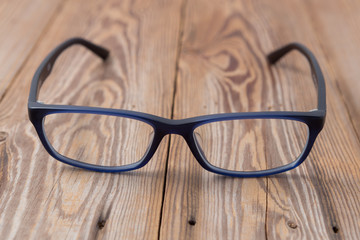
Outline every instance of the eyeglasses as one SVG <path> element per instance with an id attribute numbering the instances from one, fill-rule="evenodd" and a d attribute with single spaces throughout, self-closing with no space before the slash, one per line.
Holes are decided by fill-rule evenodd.
<path id="1" fill-rule="evenodd" d="M 202 167 L 209 171 L 219 174 L 236 177 L 257 177 L 280 173 L 297 167 L 305 160 L 311 150 L 317 136 L 322 129 L 325 121 L 326 111 L 326 99 L 324 78 L 316 58 L 305 46 L 297 43 L 291 43 L 271 53 L 267 56 L 269 63 L 273 64 L 292 50 L 297 50 L 304 55 L 309 62 L 314 80 L 318 93 L 318 109 L 306 112 L 281 111 L 229 113 L 208 115 L 178 120 L 168 119 L 144 113 L 125 110 L 82 106 L 45 104 L 37 101 L 39 90 L 50 73 L 57 58 L 65 49 L 75 44 L 83 45 L 105 61 L 110 52 L 102 47 L 80 38 L 73 38 L 64 42 L 54 49 L 43 61 L 37 70 L 32 81 L 28 104 L 29 117 L 34 126 L 41 141 L 48 153 L 57 160 L 73 166 L 95 171 L 106 172 L 118 172 L 134 170 L 142 167 L 147 164 L 152 157 L 164 136 L 168 134 L 179 134 L 184 138 L 196 159 Z"/>

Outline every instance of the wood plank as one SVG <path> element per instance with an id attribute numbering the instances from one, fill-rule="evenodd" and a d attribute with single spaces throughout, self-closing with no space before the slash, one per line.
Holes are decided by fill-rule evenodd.
<path id="1" fill-rule="evenodd" d="M 53 47 L 69 37 L 81 36 L 111 49 L 111 56 L 104 64 L 94 56 L 79 47 L 73 47 L 60 57 L 50 78 L 46 80 L 40 94 L 40 100 L 49 103 L 76 104 L 129 109 L 170 117 L 171 111 L 180 16 L 180 2 L 146 1 L 91 1 L 68 1 L 57 15 L 51 28 L 42 36 L 37 48 L 31 55 L 0 104 L 1 114 L 0 130 L 5 140 L 1 140 L 1 155 L 0 235 L 4 238 L 34 239 L 53 238 L 70 239 L 79 238 L 83 239 L 106 238 L 115 239 L 154 238 L 158 236 L 167 150 L 167 139 L 160 147 L 150 163 L 141 170 L 122 174 L 110 174 L 90 172 L 67 166 L 51 158 L 43 148 L 27 117 L 26 108 L 30 79 L 40 62 Z"/>
<path id="2" fill-rule="evenodd" d="M 51 21 L 51 18 L 59 7 L 62 1 L 58 0 L 47 1 L 45 0 L 36 0 L 32 1 L 22 0 L 13 0 L 9 1 L 3 0 L 0 4 L 0 54 L 0 99 L 28 56 L 44 30 Z"/>
<path id="3" fill-rule="evenodd" d="M 310 15 L 307 3 L 297 2 L 278 4 L 273 3 L 274 8 L 270 12 L 268 6 L 269 2 L 265 2 L 253 5 L 252 9 L 257 9 L 258 16 L 264 18 L 263 25 L 259 28 L 259 32 L 265 29 L 270 29 L 269 34 L 275 46 L 279 46 L 287 42 L 296 40 L 308 46 L 317 57 L 325 75 L 327 85 L 328 111 L 326 125 L 317 142 L 311 154 L 305 163 L 303 168 L 299 168 L 300 173 L 290 172 L 289 178 L 272 178 L 269 185 L 268 212 L 268 226 L 276 226 L 276 228 L 270 228 L 268 234 L 270 238 L 277 238 L 286 234 L 297 237 L 308 236 L 308 238 L 331 238 L 354 239 L 359 238 L 359 219 L 360 207 L 358 199 L 359 195 L 360 170 L 359 159 L 360 154 L 359 142 L 353 128 L 345 105 L 336 85 L 336 75 L 341 75 L 341 73 L 334 74 L 335 70 L 328 58 L 328 49 L 321 44 L 325 42 L 316 35 L 318 29 L 316 20 Z M 284 68 L 276 73 L 276 78 L 293 78 Z M 294 58 L 294 65 L 298 68 L 304 65 Z M 304 85 L 301 89 L 305 92 L 308 88 Z M 289 15 L 290 9 L 298 9 Z M 277 192 L 271 196 L 271 192 Z M 293 28 L 288 26 L 298 26 Z"/>
<path id="4" fill-rule="evenodd" d="M 315 33 L 315 27 L 307 13 L 306 2 L 288 2 L 250 1 L 236 2 L 228 1 L 219 3 L 199 0 L 188 5 L 186 13 L 179 72 L 174 111 L 174 118 L 182 118 L 205 114 L 223 112 L 273 110 L 310 110 L 316 107 L 316 94 L 307 62 L 298 54 L 292 53 L 273 68 L 268 67 L 265 58 L 267 53 L 291 41 L 299 41 L 312 49 L 320 62 L 326 78 L 328 95 L 328 114 L 325 128 L 319 137 L 309 157 L 303 165 L 289 172 L 268 178 L 250 179 L 223 178 L 206 172 L 196 163 L 183 140 L 178 138 L 171 142 L 170 154 L 163 213 L 161 238 L 197 238 L 216 239 L 223 238 L 268 239 L 289 238 L 321 239 L 328 238 L 355 239 L 359 238 L 359 192 L 360 172 L 359 159 L 360 153 L 359 142 L 351 126 L 351 121 L 341 96 L 336 87 L 334 70 L 326 57 L 326 51 Z"/>

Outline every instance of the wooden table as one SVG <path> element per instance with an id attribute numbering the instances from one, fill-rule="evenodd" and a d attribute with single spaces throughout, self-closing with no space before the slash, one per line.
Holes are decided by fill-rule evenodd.
<path id="1" fill-rule="evenodd" d="M 360 239 L 360 106 L 359 102 L 360 82 L 360 2 L 355 0 L 327 1 L 252 1 L 178 0 L 170 1 L 66 0 L 3 0 L 0 4 L 0 227 L 1 239 L 92 239 L 96 238 L 117 239 L 269 239 L 289 238 L 296 239 Z M 313 51 L 323 70 L 327 86 L 328 110 L 326 124 L 307 160 L 300 167 L 288 172 L 269 177 L 244 179 L 219 176 L 204 170 L 195 160 L 183 139 L 176 135 L 167 136 L 148 165 L 137 171 L 120 174 L 95 173 L 67 166 L 50 157 L 41 144 L 27 116 L 27 99 L 32 76 L 43 58 L 59 43 L 73 36 L 80 36 L 111 49 L 110 59 L 104 64 L 81 47 L 73 47 L 58 59 L 52 74 L 41 89 L 40 100 L 47 103 L 91 105 L 140 111 L 168 118 L 179 119 L 213 113 L 244 111 L 285 110 L 308 111 L 316 107 L 316 93 L 306 60 L 299 53 L 292 53 L 274 67 L 270 67 L 265 59 L 267 53 L 289 42 L 301 42 Z"/>

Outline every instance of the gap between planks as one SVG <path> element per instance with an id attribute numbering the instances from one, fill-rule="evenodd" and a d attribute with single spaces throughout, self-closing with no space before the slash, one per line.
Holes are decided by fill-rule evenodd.
<path id="1" fill-rule="evenodd" d="M 183 39 L 184 31 L 184 25 L 186 14 L 187 0 L 183 0 L 181 4 L 180 11 L 179 29 L 178 34 L 178 40 L 176 56 L 175 65 L 173 90 L 172 99 L 171 113 L 171 117 L 169 118 L 174 119 L 175 99 L 176 93 L 178 80 L 179 64 L 182 48 Z M 168 165 L 170 154 L 170 149 L 172 141 L 171 134 L 169 136 L 165 166 L 166 164 L 165 169 L 163 187 L 162 197 L 162 201 L 160 209 L 160 214 L 158 232 L 158 239 L 160 239 L 160 236 L 163 216 L 163 212 L 165 197 L 168 169 Z"/>

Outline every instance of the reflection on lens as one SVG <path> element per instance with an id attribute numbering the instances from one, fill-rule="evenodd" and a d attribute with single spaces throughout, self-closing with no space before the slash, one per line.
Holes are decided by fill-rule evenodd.
<path id="1" fill-rule="evenodd" d="M 86 163 L 104 166 L 123 166 L 137 162 L 143 157 L 151 143 L 153 136 L 153 128 L 144 122 L 128 118 L 103 115 L 72 113 L 59 113 L 46 116 L 44 124 L 45 133 L 50 143 L 57 152 L 66 157 Z"/>
<path id="2" fill-rule="evenodd" d="M 270 169 L 282 166 L 290 163 L 296 160 L 302 152 L 306 144 L 308 135 L 308 129 L 307 125 L 301 122 L 297 121 L 277 119 L 245 119 L 243 120 L 235 120 L 215 122 L 199 126 L 195 129 L 194 134 L 198 146 L 209 163 L 216 167 L 234 171 L 257 171 Z"/>

